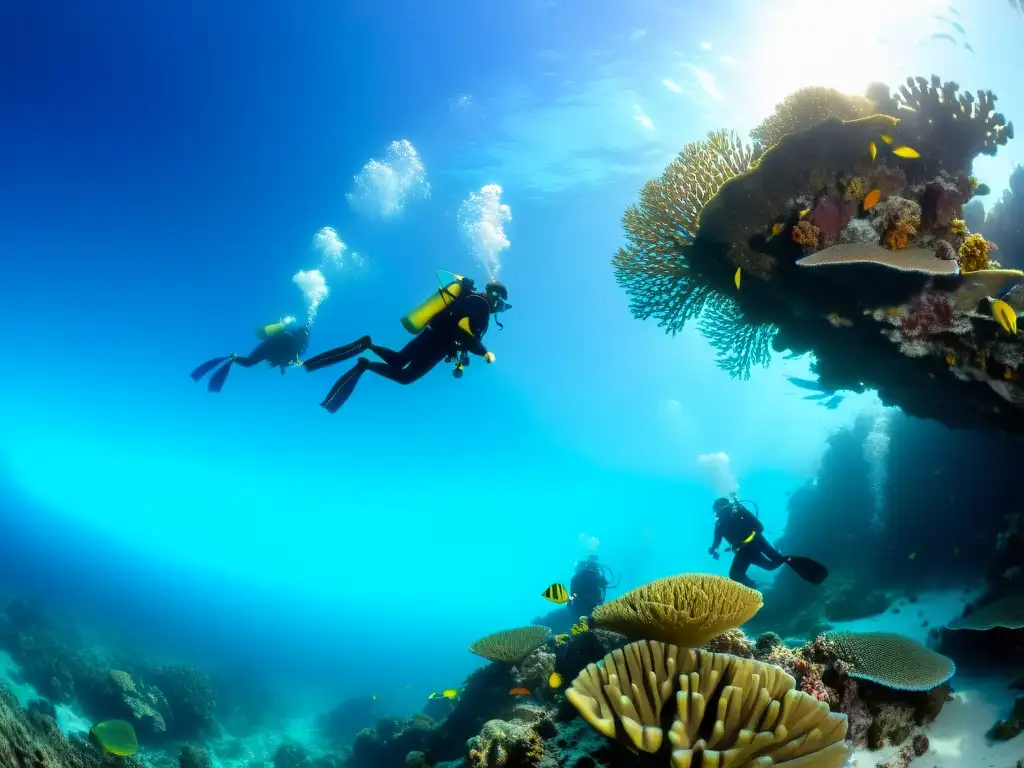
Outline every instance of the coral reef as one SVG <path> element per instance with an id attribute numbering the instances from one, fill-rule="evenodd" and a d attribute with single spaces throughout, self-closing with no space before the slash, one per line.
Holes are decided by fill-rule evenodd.
<path id="1" fill-rule="evenodd" d="M 179 757 L 179 764 L 180 768 L 212 768 L 213 763 L 209 755 L 201 749 L 193 745 L 185 745 L 181 750 Z"/>
<path id="2" fill-rule="evenodd" d="M 671 334 L 693 319 L 718 352 L 718 364 L 733 377 L 746 378 L 752 366 L 767 363 L 771 349 L 813 353 L 822 391 L 876 389 L 884 402 L 955 428 L 985 427 L 1024 434 L 1024 389 L 1016 381 L 1024 354 L 1024 338 L 1003 332 L 993 317 L 990 298 L 1007 296 L 1024 273 L 995 269 L 990 238 L 968 229 L 962 212 L 972 196 L 985 191 L 970 174 L 974 156 L 994 153 L 1013 136 L 1013 128 L 995 109 L 991 92 L 961 93 L 958 85 L 933 78 L 910 78 L 895 95 L 876 83 L 863 99 L 814 88 L 792 95 L 753 136 L 770 149 L 745 148 L 738 138 L 722 133 L 688 147 L 660 178 L 649 183 L 623 219 L 627 242 L 612 262 L 636 318 L 653 318 Z M 940 331 L 908 335 L 906 326 L 924 327 L 920 322 L 899 320 L 929 304 L 947 303 L 955 316 Z M 1017 311 L 1024 310 L 1024 294 L 1008 300 Z M 702 192 L 681 194 L 686 182 Z M 701 173 L 687 170 L 704 157 Z"/>
<path id="3" fill-rule="evenodd" d="M 470 651 L 490 661 L 515 664 L 521 661 L 537 648 L 545 643 L 552 633 L 548 627 L 532 625 L 524 627 L 505 630 L 493 633 L 472 643 L 469 647 Z"/>

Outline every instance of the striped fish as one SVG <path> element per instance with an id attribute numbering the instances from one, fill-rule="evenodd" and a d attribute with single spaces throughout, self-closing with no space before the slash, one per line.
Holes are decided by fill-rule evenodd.
<path id="1" fill-rule="evenodd" d="M 569 600 L 568 592 L 565 586 L 559 583 L 554 583 L 542 592 L 542 596 L 546 599 L 557 604 L 566 604 Z"/>

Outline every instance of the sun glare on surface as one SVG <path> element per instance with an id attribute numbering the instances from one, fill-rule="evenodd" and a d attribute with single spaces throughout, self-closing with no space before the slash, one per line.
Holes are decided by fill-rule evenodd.
<path id="1" fill-rule="evenodd" d="M 742 100 L 752 114 L 766 114 L 785 96 L 807 85 L 830 87 L 847 93 L 861 94 L 870 82 L 881 81 L 891 85 L 904 79 L 908 73 L 928 72 L 929 49 L 921 44 L 919 31 L 934 15 L 948 10 L 948 0 L 791 0 L 751 12 L 750 20 L 740 35 L 743 65 Z"/>

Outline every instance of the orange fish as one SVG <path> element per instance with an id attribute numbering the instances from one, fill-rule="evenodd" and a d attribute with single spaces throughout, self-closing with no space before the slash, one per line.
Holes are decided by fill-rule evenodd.
<path id="1" fill-rule="evenodd" d="M 528 696 L 532 694 L 527 688 L 521 687 L 518 687 L 510 689 L 509 694 L 514 696 L 521 695 Z"/>
<path id="2" fill-rule="evenodd" d="M 863 209 L 868 210 L 875 206 L 879 202 L 881 194 L 880 189 L 874 189 L 868 193 L 863 202 Z"/>

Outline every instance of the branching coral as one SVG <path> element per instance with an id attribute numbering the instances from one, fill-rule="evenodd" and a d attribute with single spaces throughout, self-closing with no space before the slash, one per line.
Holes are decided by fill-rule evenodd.
<path id="1" fill-rule="evenodd" d="M 766 367 L 770 362 L 772 343 L 779 329 L 773 324 L 752 322 L 746 319 L 739 305 L 730 299 L 717 302 L 706 310 L 700 320 L 700 330 L 716 351 L 718 366 L 732 377 L 744 380 L 749 379 L 751 368 L 756 365 Z"/>
<path id="2" fill-rule="evenodd" d="M 832 118 L 850 120 L 867 116 L 876 111 L 873 103 L 868 98 L 847 95 L 830 88 L 813 86 L 801 89 L 787 96 L 775 108 L 775 112 L 750 132 L 751 138 L 766 148 L 774 146 L 786 135 L 813 127 Z"/>
<path id="3" fill-rule="evenodd" d="M 943 83 L 938 76 L 932 74 L 930 81 L 923 77 L 908 77 L 906 83 L 900 87 L 894 100 L 878 98 L 880 109 L 893 114 L 906 115 L 904 131 L 917 133 L 908 137 L 928 165 L 940 157 L 947 170 L 968 172 L 973 158 L 979 154 L 994 155 L 998 147 L 1005 145 L 1014 136 L 1013 125 L 994 109 L 995 95 L 990 91 L 977 91 L 977 97 L 970 92 L 959 94 L 959 84 L 951 81 Z"/>
<path id="4" fill-rule="evenodd" d="M 819 244 L 818 236 L 820 231 L 819 228 L 806 221 L 800 221 L 792 231 L 792 239 L 799 245 L 812 249 L 816 249 Z"/>
<path id="5" fill-rule="evenodd" d="M 958 254 L 958 260 L 962 271 L 966 273 L 987 269 L 990 264 L 989 256 L 992 245 L 981 235 L 976 233 L 966 237 L 960 246 Z"/>
<path id="6" fill-rule="evenodd" d="M 494 662 L 516 664 L 520 662 L 536 649 L 545 643 L 551 634 L 551 630 L 547 627 L 536 625 L 531 625 L 512 629 L 499 631 L 486 636 L 469 645 L 469 650 L 473 653 Z"/>

